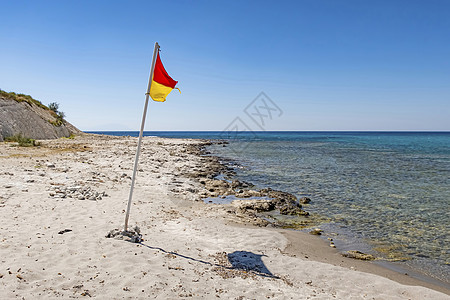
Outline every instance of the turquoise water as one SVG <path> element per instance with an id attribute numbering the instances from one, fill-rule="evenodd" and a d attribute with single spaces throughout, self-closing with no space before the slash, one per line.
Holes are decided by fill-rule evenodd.
<path id="1" fill-rule="evenodd" d="M 325 230 L 335 232 L 343 248 L 359 246 L 375 252 L 388 260 L 399 260 L 449 284 L 450 253 L 450 132 L 269 132 L 241 133 L 236 136 L 215 132 L 149 132 L 145 135 L 199 138 L 227 138 L 230 143 L 225 148 L 221 145 L 213 146 L 208 149 L 214 154 L 236 162 L 245 167 L 236 169 L 238 178 L 255 184 L 260 187 L 270 187 L 290 192 L 298 196 L 308 196 L 313 200 L 305 209 L 329 218 L 330 222 L 322 225 Z"/>

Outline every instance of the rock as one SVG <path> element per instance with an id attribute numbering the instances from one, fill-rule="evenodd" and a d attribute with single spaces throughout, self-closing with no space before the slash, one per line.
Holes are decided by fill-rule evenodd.
<path id="1" fill-rule="evenodd" d="M 310 234 L 315 235 L 321 235 L 323 231 L 324 230 L 318 229 L 320 228 L 316 228 L 312 230 L 308 233 Z"/>
<path id="2" fill-rule="evenodd" d="M 46 166 L 49 168 L 55 168 L 55 165 L 52 163 L 46 163 Z"/>
<path id="3" fill-rule="evenodd" d="M 292 194 L 286 192 L 274 190 L 270 189 L 263 189 L 259 192 L 263 195 L 265 195 L 270 198 L 275 198 L 277 202 L 277 206 L 280 206 L 286 204 L 294 204 L 292 205 L 298 204 L 297 202 L 297 198 Z"/>
<path id="4" fill-rule="evenodd" d="M 269 225 L 270 223 L 266 220 L 259 218 L 254 218 L 253 220 L 253 224 L 260 227 L 265 227 Z"/>
<path id="5" fill-rule="evenodd" d="M 299 203 L 303 204 L 307 204 L 311 202 L 311 199 L 307 197 L 302 197 L 299 199 Z"/>
<path id="6" fill-rule="evenodd" d="M 134 243 L 140 243 L 142 240 L 143 242 L 142 235 L 140 232 L 140 227 L 136 226 L 132 229 L 125 231 L 117 229 L 114 229 L 107 233 L 106 238 L 113 238 L 117 239 L 124 240 Z"/>
<path id="7" fill-rule="evenodd" d="M 297 204 L 299 203 L 292 204 L 294 203 L 289 203 L 279 206 L 279 208 L 280 214 L 285 215 L 293 215 L 306 216 L 310 214 L 306 212 L 301 209 L 301 205 Z"/>
<path id="8" fill-rule="evenodd" d="M 246 182 L 242 181 L 242 182 L 238 180 L 233 180 L 231 184 L 231 187 L 234 189 L 240 188 L 239 189 L 243 188 L 247 188 L 251 186 L 252 186 L 252 185 Z"/>
<path id="9" fill-rule="evenodd" d="M 57 121 L 53 111 L 37 105 L 31 101 L 28 102 L 26 98 L 24 101 L 19 102 L 8 96 L 1 95 L 0 98 L 0 141 L 3 141 L 4 137 L 14 136 L 19 133 L 28 138 L 37 139 L 54 139 L 62 137 L 69 137 L 72 133 L 76 134 L 82 132 L 66 121 L 58 126 L 51 123 Z"/>
<path id="10" fill-rule="evenodd" d="M 369 261 L 377 259 L 373 256 L 374 255 L 364 253 L 357 250 L 350 250 L 342 254 L 345 257 L 362 260 L 369 260 Z"/>
<path id="11" fill-rule="evenodd" d="M 72 192 L 75 192 L 80 189 L 81 189 L 81 186 L 74 186 L 73 187 L 69 187 L 66 189 Z"/>
<path id="12" fill-rule="evenodd" d="M 252 197 L 260 197 L 264 196 L 258 191 L 254 190 L 245 190 L 238 196 L 241 197 L 247 198 Z"/>
<path id="13" fill-rule="evenodd" d="M 87 199 L 95 201 L 98 200 L 103 200 L 101 198 L 109 196 L 104 192 L 96 192 L 92 190 L 89 186 L 84 186 L 74 185 L 76 186 L 62 187 L 64 186 L 54 187 L 49 188 L 54 190 L 48 194 L 52 197 L 59 198 L 65 198 L 67 197 L 80 200 L 85 200 Z"/>
<path id="14" fill-rule="evenodd" d="M 257 199 L 259 200 L 237 200 L 233 201 L 233 204 L 237 206 L 241 211 L 245 211 L 250 210 L 258 212 L 263 212 L 272 210 L 275 208 L 275 204 L 273 200 L 261 200 Z"/>

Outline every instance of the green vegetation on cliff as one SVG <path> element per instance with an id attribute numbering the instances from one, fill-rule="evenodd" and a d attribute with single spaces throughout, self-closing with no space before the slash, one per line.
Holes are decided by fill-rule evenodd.
<path id="1" fill-rule="evenodd" d="M 12 92 L 7 92 L 0 89 L 0 96 L 1 96 L 12 99 L 18 102 L 26 102 L 31 105 L 32 104 L 34 104 L 44 109 L 49 110 L 51 110 L 49 108 L 40 102 L 40 101 L 33 98 L 29 95 L 23 94 L 19 94 Z"/>
<path id="2" fill-rule="evenodd" d="M 11 92 L 7 92 L 0 89 L 0 96 L 14 100 L 18 102 L 25 102 L 30 105 L 34 104 L 50 112 L 56 120 L 48 120 L 48 122 L 55 126 L 60 126 L 65 123 L 64 117 L 65 119 L 65 113 L 58 110 L 60 105 L 56 102 L 52 102 L 47 106 L 40 101 L 33 98 L 29 95 L 19 93 Z"/>

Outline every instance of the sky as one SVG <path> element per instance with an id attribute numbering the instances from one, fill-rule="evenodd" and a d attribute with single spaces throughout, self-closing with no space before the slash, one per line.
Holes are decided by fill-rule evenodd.
<path id="1" fill-rule="evenodd" d="M 371 130 L 417 130 L 450 131 L 450 0 L 385 0 L 375 1 L 343 0 L 253 1 L 45 1 L 0 0 L 2 19 L 0 26 L 0 89 L 30 95 L 46 104 L 57 101 L 69 122 L 84 131 L 126 130 L 137 131 L 140 127 L 155 41 L 159 43 L 161 59 L 170 76 L 177 81 L 182 94 L 174 90 L 163 103 L 151 101 L 148 108 L 145 130 L 153 131 L 172 130 L 225 130 L 238 120 L 250 130 Z M 248 108 L 258 107 L 267 116 L 263 127 L 251 118 Z M 270 112 L 261 105 L 261 91 L 268 103 L 279 110 Z"/>

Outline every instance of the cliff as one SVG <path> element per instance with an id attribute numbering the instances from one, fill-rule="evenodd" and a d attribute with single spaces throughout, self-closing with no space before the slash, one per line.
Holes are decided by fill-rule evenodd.
<path id="1" fill-rule="evenodd" d="M 7 93 L 0 90 L 0 141 L 3 141 L 5 137 L 21 134 L 27 138 L 38 139 L 54 139 L 62 137 L 68 137 L 72 134 L 82 133 L 77 128 L 65 120 L 61 120 L 55 112 L 51 110 L 40 102 L 27 95 L 11 93 Z"/>

